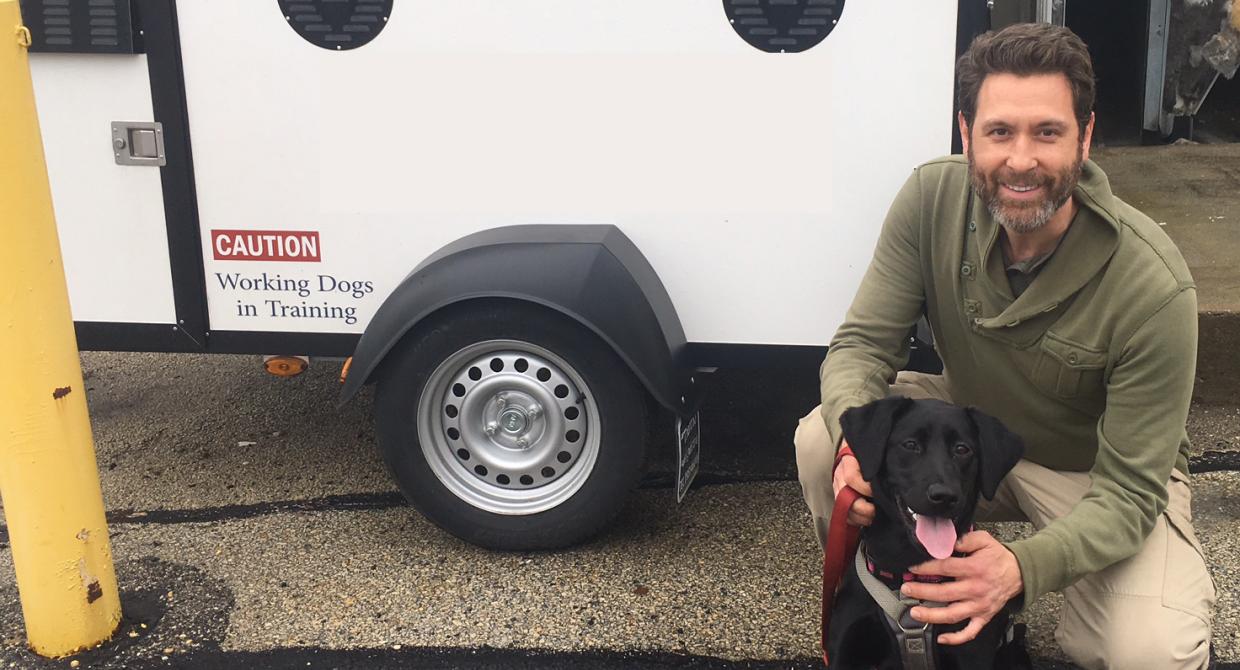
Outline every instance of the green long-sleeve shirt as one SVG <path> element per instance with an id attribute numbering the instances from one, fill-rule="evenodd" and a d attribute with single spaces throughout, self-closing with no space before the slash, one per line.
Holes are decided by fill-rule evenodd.
<path id="1" fill-rule="evenodd" d="M 1025 439 L 1026 459 L 1053 469 L 1091 472 L 1090 491 L 1069 514 L 1027 538 L 1009 544 L 1022 570 L 1026 603 L 1137 553 L 1167 504 L 1166 485 L 1173 467 L 1187 474 L 1188 439 L 1185 428 L 1195 370 L 1197 334 L 1196 296 L 1193 281 L 1178 250 L 1156 223 L 1112 194 L 1107 178 L 1097 165 L 1087 161 L 1074 194 L 1079 210 L 1056 251 L 1025 292 L 1014 299 L 1006 277 L 999 241 L 1000 228 L 970 189 L 966 161 L 957 155 L 932 161 L 917 168 L 896 197 L 885 222 L 869 268 L 820 371 L 824 419 L 834 444 L 840 441 L 839 415 L 846 409 L 885 396 L 896 372 L 907 363 L 907 334 L 925 310 L 956 403 L 976 406 L 995 416 Z"/>

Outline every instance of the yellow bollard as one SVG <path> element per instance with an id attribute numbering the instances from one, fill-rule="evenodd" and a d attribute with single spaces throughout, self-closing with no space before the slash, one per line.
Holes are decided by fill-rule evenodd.
<path id="1" fill-rule="evenodd" d="M 22 25 L 17 0 L 0 0 L 0 359 L 4 365 L 0 380 L 0 487 L 29 643 L 36 653 L 58 658 L 98 644 L 116 632 L 121 612 L 81 372 L 26 53 L 30 35 Z"/>

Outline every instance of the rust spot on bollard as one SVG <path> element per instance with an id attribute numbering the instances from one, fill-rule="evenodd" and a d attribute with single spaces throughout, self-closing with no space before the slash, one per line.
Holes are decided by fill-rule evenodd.
<path id="1" fill-rule="evenodd" d="M 87 602 L 90 604 L 102 597 L 103 593 L 100 583 L 96 580 L 88 584 L 87 593 Z"/>
<path id="2" fill-rule="evenodd" d="M 71 387 L 62 387 L 54 390 L 52 394 L 53 399 L 58 400 L 68 395 L 71 391 Z"/>

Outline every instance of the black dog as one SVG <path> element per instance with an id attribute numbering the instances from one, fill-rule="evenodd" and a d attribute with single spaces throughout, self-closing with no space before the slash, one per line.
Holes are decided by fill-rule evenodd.
<path id="1" fill-rule="evenodd" d="M 858 460 L 863 477 L 871 484 L 876 512 L 873 524 L 860 532 L 870 570 L 891 589 L 898 589 L 908 568 L 934 558 L 950 557 L 957 538 L 971 530 L 978 494 L 992 500 L 1001 480 L 1023 455 L 1023 442 L 994 418 L 979 411 L 934 400 L 916 400 L 894 396 L 846 411 L 841 418 L 842 432 Z M 827 644 L 832 669 L 896 669 L 904 667 L 895 625 L 862 582 L 855 562 L 847 569 L 834 602 Z M 962 629 L 968 621 L 950 626 L 933 625 L 924 638 L 935 670 L 1010 668 L 1028 667 L 1030 661 L 1019 644 L 1004 645 L 1009 616 L 1006 610 L 992 619 L 972 642 L 954 646 L 933 644 L 936 635 Z M 904 628 L 923 627 L 906 616 Z M 904 641 L 910 650 L 921 643 Z"/>

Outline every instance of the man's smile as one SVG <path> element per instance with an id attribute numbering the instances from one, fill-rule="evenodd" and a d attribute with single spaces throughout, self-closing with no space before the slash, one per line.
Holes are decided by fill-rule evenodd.
<path id="1" fill-rule="evenodd" d="M 1023 201 L 1036 199 L 1042 196 L 1044 188 L 1040 185 L 1025 185 L 1001 183 L 1002 191 L 1002 197 L 1011 200 Z"/>

